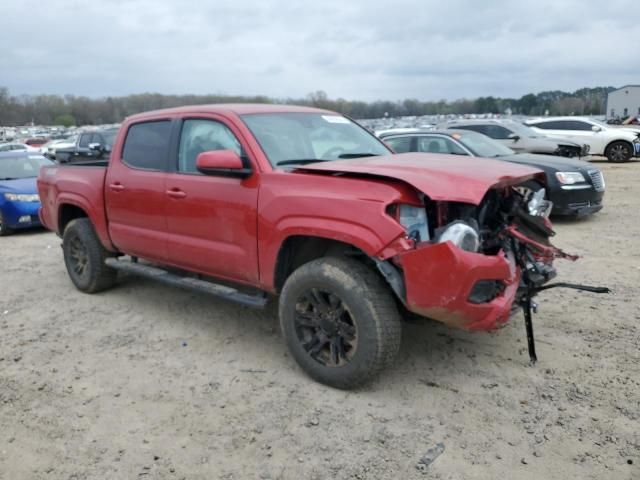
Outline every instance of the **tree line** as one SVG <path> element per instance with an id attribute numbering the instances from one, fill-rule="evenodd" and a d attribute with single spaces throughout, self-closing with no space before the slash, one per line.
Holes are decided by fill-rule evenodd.
<path id="1" fill-rule="evenodd" d="M 556 90 L 524 95 L 519 98 L 481 97 L 474 99 L 423 101 L 416 99 L 407 99 L 400 101 L 353 101 L 340 98 L 331 100 L 324 91 L 316 91 L 300 99 L 277 99 L 264 96 L 196 95 L 165 95 L 157 93 L 147 93 L 116 97 L 93 98 L 70 95 L 11 95 L 7 88 L 0 88 L 0 126 L 13 126 L 33 123 L 37 125 L 89 125 L 119 123 L 127 116 L 144 111 L 187 105 L 225 103 L 280 103 L 311 106 L 337 111 L 357 119 L 442 114 L 503 114 L 509 111 L 514 114 L 531 115 L 595 115 L 604 114 L 606 96 L 614 87 L 581 88 L 573 93 Z"/>

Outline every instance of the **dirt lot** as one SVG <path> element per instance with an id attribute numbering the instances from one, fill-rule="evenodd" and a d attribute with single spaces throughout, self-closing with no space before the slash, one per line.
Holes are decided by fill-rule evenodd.
<path id="1" fill-rule="evenodd" d="M 557 245 L 585 257 L 575 264 L 560 262 L 559 270 L 562 280 L 610 286 L 616 292 L 608 297 L 557 289 L 541 295 L 536 325 L 540 363 L 529 367 L 523 321 L 520 316 L 497 334 L 468 334 L 433 323 L 406 326 L 400 358 L 377 382 L 356 393 L 333 390 L 310 381 L 294 364 L 278 334 L 275 307 L 259 313 L 229 303 L 137 279 L 124 279 L 115 289 L 92 297 L 75 291 L 67 278 L 57 236 L 39 231 L 0 238 L 0 480 L 35 479 L 330 479 L 573 479 L 640 479 L 640 163 L 621 165 L 601 163 L 607 182 L 606 209 L 589 220 L 557 222 Z M 445 450 L 428 468 L 418 464 L 421 458 L 440 443 Z"/>

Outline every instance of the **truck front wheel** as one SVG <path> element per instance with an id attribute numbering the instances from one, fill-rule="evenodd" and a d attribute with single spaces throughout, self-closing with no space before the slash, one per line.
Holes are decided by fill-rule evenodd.
<path id="1" fill-rule="evenodd" d="M 116 282 L 117 271 L 106 266 L 104 262 L 111 254 L 103 247 L 87 217 L 73 220 L 66 226 L 63 236 L 63 251 L 66 268 L 71 279 L 76 288 L 86 293 L 95 293 L 111 287 Z"/>
<path id="2" fill-rule="evenodd" d="M 305 264 L 292 273 L 285 283 L 280 297 L 279 308 L 281 326 L 286 343 L 292 355 L 305 372 L 319 382 L 338 388 L 346 389 L 360 386 L 371 379 L 393 361 L 399 349 L 401 337 L 401 320 L 392 293 L 382 279 L 373 271 L 360 262 L 350 258 L 324 257 Z"/>

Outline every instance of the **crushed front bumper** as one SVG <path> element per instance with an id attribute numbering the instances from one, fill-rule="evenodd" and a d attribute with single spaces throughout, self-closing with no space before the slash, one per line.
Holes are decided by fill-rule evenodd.
<path id="1" fill-rule="evenodd" d="M 501 252 L 495 256 L 469 252 L 458 248 L 449 242 L 432 245 L 428 245 L 400 253 L 398 257 L 404 274 L 404 282 L 406 294 L 406 307 L 413 313 L 439 321 L 454 327 L 470 330 L 494 330 L 509 320 L 520 283 L 521 273 L 512 254 Z M 470 297 L 478 283 L 483 281 L 496 281 L 503 286 L 495 297 L 483 303 L 470 302 Z"/>

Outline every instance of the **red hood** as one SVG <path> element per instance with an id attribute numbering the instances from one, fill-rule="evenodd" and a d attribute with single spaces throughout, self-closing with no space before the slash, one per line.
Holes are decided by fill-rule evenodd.
<path id="1" fill-rule="evenodd" d="M 334 173 L 348 173 L 381 177 L 400 180 L 413 186 L 433 200 L 454 201 L 475 204 L 479 204 L 487 191 L 494 186 L 512 185 L 524 182 L 542 172 L 533 168 L 502 161 L 473 157 L 437 154 L 413 153 L 401 154 L 377 157 L 370 157 L 335 161 L 306 165 L 298 170 Z"/>

